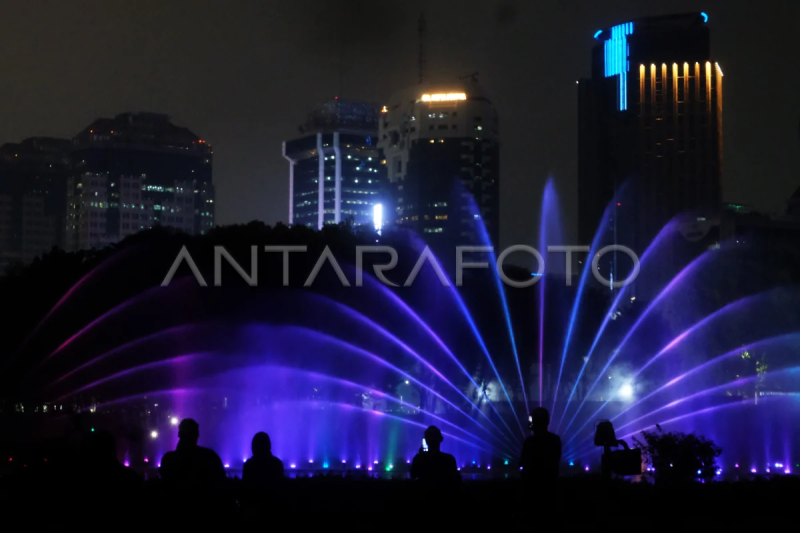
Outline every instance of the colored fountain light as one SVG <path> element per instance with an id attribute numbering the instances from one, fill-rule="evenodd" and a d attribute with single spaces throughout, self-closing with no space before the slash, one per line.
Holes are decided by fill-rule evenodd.
<path id="1" fill-rule="evenodd" d="M 131 464 L 127 461 L 125 461 L 124 464 L 125 467 L 129 467 L 130 465 Z"/>
<path id="2" fill-rule="evenodd" d="M 588 465 L 586 466 L 585 467 L 585 471 L 587 471 L 587 473 L 590 469 Z"/>
<path id="3" fill-rule="evenodd" d="M 151 438 L 156 439 L 158 436 L 158 432 L 154 430 L 150 433 Z"/>
<path id="4" fill-rule="evenodd" d="M 145 463 L 148 463 L 149 461 L 149 459 L 145 457 L 144 460 Z"/>
<path id="5" fill-rule="evenodd" d="M 356 469 L 361 469 L 361 465 L 359 464 L 357 464 L 356 467 Z"/>
<path id="6" fill-rule="evenodd" d="M 174 426 L 179 424 L 179 419 L 176 417 L 171 417 L 170 422 L 170 424 Z"/>
<path id="7" fill-rule="evenodd" d="M 328 462 L 324 462 L 323 464 L 323 468 L 328 470 L 329 466 Z"/>
<path id="8" fill-rule="evenodd" d="M 342 464 L 346 464 L 346 460 L 342 460 L 341 462 Z"/>
<path id="9" fill-rule="evenodd" d="M 737 462 L 735 465 L 735 468 L 739 469 L 737 468 L 739 468 L 739 464 Z"/>
<path id="10" fill-rule="evenodd" d="M 373 470 L 372 466 L 369 466 L 368 469 L 368 471 L 372 471 Z"/>
<path id="11" fill-rule="evenodd" d="M 296 468 L 296 464 L 292 463 L 291 465 L 290 463 L 290 468 L 294 469 Z"/>
<path id="12" fill-rule="evenodd" d="M 570 461 L 569 464 L 569 466 L 574 466 L 574 461 Z"/>
<path id="13" fill-rule="evenodd" d="M 755 474 L 757 473 L 757 469 L 756 468 L 752 468 L 751 471 L 751 473 Z"/>

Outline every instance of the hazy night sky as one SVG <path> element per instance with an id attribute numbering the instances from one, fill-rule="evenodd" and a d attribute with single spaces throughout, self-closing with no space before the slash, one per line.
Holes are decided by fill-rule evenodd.
<path id="1" fill-rule="evenodd" d="M 548 175 L 555 177 L 569 229 L 574 225 L 577 166 L 577 78 L 589 76 L 594 31 L 644 16 L 697 11 L 707 11 L 712 32 L 712 59 L 719 62 L 725 74 L 723 181 L 725 199 L 772 211 L 784 210 L 786 200 L 800 185 L 800 62 L 797 57 L 800 28 L 800 2 L 794 0 L 735 1 L 731 0 L 497 1 L 417 1 L 295 0 L 290 2 L 193 0 L 81 1 L 5 0 L 0 13 L 0 144 L 34 136 L 70 137 L 94 120 L 131 110 L 168 113 L 176 124 L 189 128 L 214 146 L 214 181 L 217 187 L 217 223 L 227 224 L 259 219 L 269 223 L 288 219 L 288 167 L 281 155 L 281 141 L 294 136 L 310 108 L 335 96 L 383 104 L 392 92 L 417 82 L 416 20 L 423 5 L 428 21 L 428 73 L 439 78 L 477 72 L 499 111 L 501 134 L 501 227 L 503 244 L 534 241 L 541 190 Z"/>

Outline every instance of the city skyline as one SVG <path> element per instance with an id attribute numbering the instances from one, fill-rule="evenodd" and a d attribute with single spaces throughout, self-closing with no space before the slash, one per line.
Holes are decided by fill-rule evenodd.
<path id="1" fill-rule="evenodd" d="M 79 125 L 99 116 L 112 116 L 125 111 L 165 112 L 194 131 L 202 132 L 215 146 L 215 182 L 218 190 L 217 219 L 221 225 L 259 219 L 269 223 L 288 220 L 286 164 L 280 153 L 280 141 L 296 127 L 297 117 L 315 104 L 336 96 L 382 103 L 398 87 L 409 86 L 416 78 L 416 19 L 422 6 L 412 3 L 394 9 L 341 2 L 323 10 L 319 40 L 291 39 L 277 27 L 257 37 L 248 20 L 232 18 L 214 26 L 226 36 L 234 28 L 242 29 L 242 43 L 224 41 L 218 53 L 207 57 L 209 68 L 200 68 L 200 57 L 209 50 L 200 38 L 194 51 L 186 50 L 164 35 L 158 45 L 130 51 L 112 39 L 106 52 L 80 45 L 72 55 L 99 54 L 95 69 L 132 64 L 134 75 L 144 76 L 139 62 L 168 44 L 186 52 L 187 61 L 176 63 L 174 72 L 165 67 L 135 89 L 105 81 L 98 82 L 102 90 L 77 84 L 69 73 L 62 73 L 56 93 L 38 71 L 60 72 L 65 60 L 59 54 L 46 58 L 43 68 L 26 71 L 18 61 L 23 57 L 42 59 L 32 42 L 16 39 L 20 54 L 9 58 L 27 89 L 25 95 L 12 91 L 9 98 L 19 104 L 4 110 L 0 142 L 17 142 L 29 136 L 71 136 Z M 526 199 L 538 196 L 549 174 L 556 178 L 569 229 L 574 229 L 577 164 L 577 109 L 574 81 L 588 71 L 588 56 L 596 29 L 664 11 L 646 3 L 617 2 L 611 7 L 588 6 L 575 18 L 565 4 L 541 14 L 527 4 L 506 2 L 464 6 L 471 16 L 450 14 L 442 4 L 428 4 L 428 71 L 443 77 L 459 76 L 477 70 L 497 106 L 503 128 L 501 210 L 502 241 L 531 241 L 539 215 Z M 713 36 L 712 55 L 726 70 L 724 200 L 751 204 L 768 211 L 782 211 L 798 184 L 797 100 L 792 94 L 794 71 L 776 68 L 787 63 L 790 13 L 772 22 L 768 3 L 756 10 L 721 2 L 676 2 L 667 12 L 706 11 Z M 287 64 L 270 51 L 272 42 L 290 43 L 304 59 Z M 332 27 L 348 28 L 366 24 L 366 30 L 346 43 L 338 41 Z M 291 85 L 268 73 L 291 67 L 292 77 L 307 88 L 286 92 Z M 460 24 L 459 33 L 476 28 L 474 18 L 491 21 L 473 34 L 473 42 L 453 34 L 452 22 Z M 198 30 L 178 25 L 178 34 L 199 39 Z M 745 27 L 752 38 L 745 45 L 735 38 Z M 247 17 L 264 22 L 265 13 L 255 8 Z M 252 64 L 272 65 L 255 74 L 245 69 Z M 144 9 L 133 18 L 141 22 L 151 17 Z M 260 95 L 254 89 L 270 82 L 270 91 Z M 168 18 L 180 15 L 166 6 L 161 14 Z M 386 22 L 382 30 L 367 27 L 375 20 Z M 46 19 L 38 23 L 46 38 L 49 26 Z M 313 50 L 322 38 L 330 50 Z M 121 23 L 117 29 L 123 35 L 133 27 Z M 531 54 L 532 50 L 560 50 L 556 53 Z M 551 75 L 546 79 L 536 75 L 545 67 Z M 387 39 L 403 41 L 409 46 L 387 44 Z M 120 17 L 131 13 L 111 12 L 103 16 Z M 230 98 L 231 91 L 243 93 L 239 98 Z M 51 87 L 45 96 L 40 87 Z M 208 22 L 197 18 L 200 28 Z"/>

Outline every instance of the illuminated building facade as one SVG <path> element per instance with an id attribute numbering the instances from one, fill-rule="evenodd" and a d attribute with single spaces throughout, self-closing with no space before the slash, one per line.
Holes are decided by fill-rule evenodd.
<path id="1" fill-rule="evenodd" d="M 169 116 L 150 113 L 125 113 L 110 119 L 98 119 L 74 137 L 71 156 L 73 169 L 67 184 L 67 203 L 65 246 L 68 251 L 106 246 L 136 232 L 156 226 L 168 226 L 193 234 L 203 234 L 214 226 L 214 187 L 212 183 L 212 149 L 210 145 L 187 129 L 172 124 Z"/>
<path id="2" fill-rule="evenodd" d="M 583 244 L 591 243 L 606 208 L 624 182 L 628 188 L 613 209 L 608 239 L 633 248 L 639 254 L 667 222 L 679 213 L 717 207 L 721 201 L 722 106 L 723 71 L 710 57 L 710 35 L 705 12 L 640 19 L 598 31 L 593 51 L 592 78 L 579 81 L 579 235 Z"/>
<path id="3" fill-rule="evenodd" d="M 283 156 L 289 161 L 289 224 L 298 224 L 320 229 L 326 224 L 349 222 L 357 226 L 368 226 L 380 230 L 384 221 L 383 196 L 386 179 L 385 163 L 377 146 L 379 109 L 370 104 L 345 101 L 336 98 L 315 108 L 309 115 L 304 125 L 300 127 L 301 137 L 283 143 Z"/>
<path id="4" fill-rule="evenodd" d="M 483 244 L 475 221 L 482 218 L 490 240 L 495 246 L 499 245 L 499 126 L 495 108 L 475 79 L 471 78 L 453 83 L 424 84 L 396 93 L 382 110 L 379 145 L 387 161 L 390 196 L 387 206 L 387 219 L 399 226 L 411 229 L 429 241 L 447 242 L 451 244 Z"/>
<path id="5" fill-rule="evenodd" d="M 70 168 L 68 155 L 71 141 L 64 139 L 38 137 L 26 139 L 20 143 L 10 143 L 0 146 L 0 275 L 10 265 L 19 263 L 26 264 L 56 246 L 62 246 L 66 182 Z"/>

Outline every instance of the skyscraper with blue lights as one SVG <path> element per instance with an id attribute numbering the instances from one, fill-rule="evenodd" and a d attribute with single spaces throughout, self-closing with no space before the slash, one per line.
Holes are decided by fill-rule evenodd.
<path id="1" fill-rule="evenodd" d="M 304 125 L 300 127 L 301 137 L 283 143 L 283 154 L 290 164 L 289 187 L 289 223 L 321 229 L 325 225 L 349 221 L 355 225 L 368 225 L 380 229 L 383 222 L 382 195 L 386 180 L 385 163 L 377 147 L 378 123 L 378 109 L 370 104 L 346 101 L 336 98 L 315 108 L 309 115 Z"/>
<path id="2" fill-rule="evenodd" d="M 708 16 L 705 12 L 638 19 L 595 32 L 591 78 L 579 80 L 579 232 L 582 243 L 591 243 L 608 204 L 613 206 L 605 242 L 616 242 L 633 248 L 640 254 L 664 224 L 679 213 L 718 206 L 721 201 L 722 95 L 723 70 L 711 58 Z M 627 182 L 625 195 L 612 203 L 617 191 Z"/>

